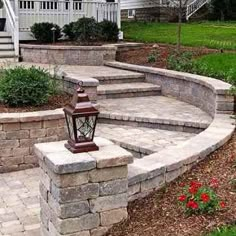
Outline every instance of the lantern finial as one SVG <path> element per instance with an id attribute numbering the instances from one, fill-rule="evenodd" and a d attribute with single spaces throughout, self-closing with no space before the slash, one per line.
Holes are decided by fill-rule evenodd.
<path id="1" fill-rule="evenodd" d="M 65 145 L 71 152 L 76 153 L 93 151 L 98 150 L 97 146 L 93 141 L 97 120 L 99 112 L 89 99 L 88 95 L 85 92 L 83 88 L 83 82 L 79 81 L 72 100 L 70 104 L 66 105 L 64 109 L 67 126 L 68 130 L 69 138 L 68 143 Z"/>

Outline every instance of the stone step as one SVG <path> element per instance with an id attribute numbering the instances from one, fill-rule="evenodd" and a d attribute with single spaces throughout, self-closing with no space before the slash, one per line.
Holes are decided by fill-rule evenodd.
<path id="1" fill-rule="evenodd" d="M 135 127 L 124 125 L 107 124 L 103 124 L 99 123 L 97 127 L 95 135 L 98 136 L 103 137 L 112 141 L 118 145 L 126 149 L 133 154 L 133 156 L 137 158 L 141 158 L 145 156 L 153 153 L 158 152 L 166 148 L 171 146 L 175 146 L 181 144 L 186 141 L 190 138 L 196 135 L 194 134 L 180 132 L 164 130 L 147 128 L 141 127 Z"/>
<path id="2" fill-rule="evenodd" d="M 0 58 L 14 58 L 15 57 L 15 53 L 14 50 L 4 49 L 0 49 Z"/>
<path id="3" fill-rule="evenodd" d="M 205 112 L 198 108 L 189 104 L 175 99 L 170 97 L 158 96 L 148 96 L 146 97 L 127 98 L 113 99 L 106 99 L 98 101 L 100 108 L 99 121 L 100 123 L 121 125 L 127 125 L 135 127 L 145 127 L 155 129 L 162 129 L 166 130 L 186 132 L 191 133 L 200 133 L 209 126 L 212 121 L 212 117 Z"/>
<path id="4" fill-rule="evenodd" d="M 153 84 L 147 83 L 125 83 L 121 84 L 114 84 L 100 85 L 98 88 L 98 98 L 101 99 L 121 98 L 138 97 L 161 95 L 161 87 Z"/>
<path id="5" fill-rule="evenodd" d="M 102 77 L 98 77 L 97 79 L 99 80 L 100 85 L 110 84 L 114 84 L 131 83 L 137 83 L 144 82 L 145 80 L 145 76 L 142 74 L 140 74 L 136 73 L 138 74 L 122 75 L 114 75 Z"/>
<path id="6" fill-rule="evenodd" d="M 5 50 L 14 50 L 14 44 L 12 43 L 7 43 L 9 42 L 5 43 L 0 43 L 0 51 Z"/>
<path id="7" fill-rule="evenodd" d="M 12 43 L 12 38 L 9 36 L 1 36 L 0 34 L 0 43 Z"/>

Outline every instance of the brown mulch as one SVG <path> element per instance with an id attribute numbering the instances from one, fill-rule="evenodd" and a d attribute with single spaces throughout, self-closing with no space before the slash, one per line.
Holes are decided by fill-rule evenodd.
<path id="1" fill-rule="evenodd" d="M 118 61 L 133 64 L 147 66 L 162 68 L 166 68 L 167 64 L 167 59 L 169 55 L 173 53 L 176 48 L 177 47 L 173 45 L 161 44 L 145 44 L 144 46 L 140 46 L 139 48 L 132 49 L 125 51 L 119 51 L 117 54 L 117 58 L 116 58 Z M 197 57 L 212 53 L 220 52 L 219 50 L 203 48 L 186 47 L 182 47 L 182 52 L 186 51 L 191 52 L 193 53 L 194 57 Z M 157 51 L 158 55 L 156 58 L 156 62 L 150 63 L 148 61 L 149 54 L 156 53 Z"/>
<path id="2" fill-rule="evenodd" d="M 130 219 L 113 227 L 108 234 L 110 236 L 201 236 L 219 226 L 236 223 L 236 192 L 230 182 L 233 178 L 236 178 L 236 131 L 233 138 L 221 148 L 210 155 L 208 159 L 202 162 L 189 172 L 170 184 L 164 189 L 155 192 L 144 199 L 138 200 L 129 204 L 128 210 Z M 204 182 L 208 182 L 213 178 L 217 178 L 220 183 L 217 193 L 222 200 L 226 202 L 227 206 L 225 209 L 217 212 L 212 215 L 203 215 L 187 217 L 184 213 L 182 209 L 178 204 L 177 198 L 181 192 L 180 183 L 188 183 L 192 180 L 198 180 Z"/>
<path id="3" fill-rule="evenodd" d="M 49 103 L 38 106 L 34 106 L 16 107 L 9 107 L 8 105 L 1 103 L 0 104 L 0 113 L 12 113 L 27 112 L 40 111 L 58 109 L 56 108 L 61 108 L 69 102 L 70 102 L 71 98 L 72 98 L 71 95 L 64 93 L 65 94 L 55 95 L 50 97 L 48 102 Z"/>

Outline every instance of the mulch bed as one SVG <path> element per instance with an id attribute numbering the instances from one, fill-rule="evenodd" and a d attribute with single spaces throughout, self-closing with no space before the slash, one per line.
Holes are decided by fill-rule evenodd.
<path id="1" fill-rule="evenodd" d="M 172 45 L 160 44 L 145 44 L 145 45 L 138 47 L 140 48 L 131 49 L 127 51 L 121 51 L 117 53 L 117 58 L 116 58 L 118 61 L 133 64 L 147 66 L 162 68 L 166 68 L 167 64 L 167 59 L 169 55 L 173 53 L 176 49 L 176 46 Z M 220 52 L 219 50 L 203 48 L 186 47 L 182 47 L 182 52 L 186 51 L 191 52 L 193 53 L 194 57 L 197 57 L 212 53 Z M 150 63 L 149 64 L 148 59 L 149 55 L 153 53 L 157 52 L 158 54 L 156 62 Z"/>
<path id="2" fill-rule="evenodd" d="M 113 227 L 108 234 L 110 236 L 189 236 L 199 236 L 204 235 L 219 226 L 230 224 L 236 224 L 236 192 L 230 182 L 233 178 L 236 178 L 236 153 L 236 131 L 234 136 L 228 143 L 218 150 L 210 155 L 209 158 L 198 165 L 189 172 L 170 184 L 165 188 L 155 192 L 144 199 L 137 200 L 129 204 L 128 210 L 129 214 L 129 219 Z M 219 211 L 211 215 L 203 215 L 187 217 L 179 205 L 177 199 L 181 191 L 180 183 L 188 183 L 193 180 L 197 180 L 203 182 L 208 182 L 213 178 L 217 178 L 220 183 L 217 193 L 220 197 L 220 198 L 226 202 L 227 206 L 224 210 Z"/>
<path id="3" fill-rule="evenodd" d="M 64 93 L 65 94 L 55 95 L 50 97 L 48 103 L 43 105 L 38 106 L 34 106 L 16 107 L 9 107 L 8 105 L 1 103 L 0 104 L 0 113 L 12 113 L 27 112 L 40 111 L 47 110 L 51 110 L 59 108 L 61 108 L 65 105 L 71 101 L 72 96 L 68 94 Z"/>

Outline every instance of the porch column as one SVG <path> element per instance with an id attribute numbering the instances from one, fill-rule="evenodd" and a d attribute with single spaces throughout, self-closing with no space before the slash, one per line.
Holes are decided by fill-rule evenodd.
<path id="1" fill-rule="evenodd" d="M 111 226 L 127 218 L 127 210 L 128 198 L 127 194 L 128 188 L 128 164 L 133 161 L 132 155 L 127 151 L 107 140 L 102 138 L 95 138 L 95 142 L 99 147 L 99 151 L 96 151 L 87 153 L 73 154 L 64 147 L 65 141 L 51 143 L 35 144 L 35 152 L 39 159 L 41 175 L 40 176 L 40 193 L 41 215 L 41 236 L 70 236 L 74 235 L 87 236 L 100 236 L 106 233 Z"/>

